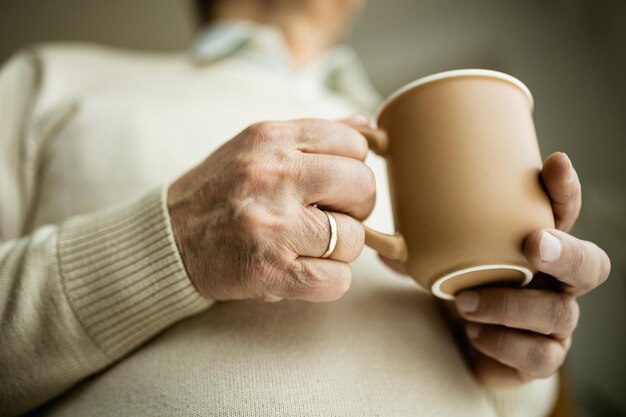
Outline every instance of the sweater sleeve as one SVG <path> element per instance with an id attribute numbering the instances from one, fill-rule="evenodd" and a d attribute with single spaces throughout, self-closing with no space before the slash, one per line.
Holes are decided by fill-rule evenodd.
<path id="1" fill-rule="evenodd" d="M 37 79 L 36 72 L 25 58 L 19 57 L 5 65 L 0 73 L 0 216 L 0 414 L 10 416 L 30 410 L 69 389 L 78 382 L 110 365 L 177 321 L 205 310 L 212 304 L 198 293 L 187 275 L 174 240 L 167 209 L 164 189 L 157 189 L 137 200 L 111 209 L 69 219 L 62 224 L 41 227 L 28 235 L 19 237 L 25 220 L 26 192 L 20 177 L 21 139 L 27 129 L 28 115 Z"/>

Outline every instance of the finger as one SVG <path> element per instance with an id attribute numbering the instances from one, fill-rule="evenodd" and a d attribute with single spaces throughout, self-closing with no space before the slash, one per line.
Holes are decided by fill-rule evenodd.
<path id="1" fill-rule="evenodd" d="M 364 114 L 358 113 L 343 119 L 338 120 L 338 121 L 354 128 L 359 128 L 366 127 L 370 125 L 369 120 Z"/>
<path id="2" fill-rule="evenodd" d="M 314 302 L 324 302 L 333 301 L 338 299 L 347 292 L 351 283 L 351 279 L 352 275 L 349 266 L 345 263 L 328 259 L 311 258 L 301 257 L 295 261 L 294 268 L 289 278 L 282 288 L 281 297 L 289 299 L 295 299 Z"/>
<path id="3" fill-rule="evenodd" d="M 358 127 L 360 122 L 349 119 L 345 122 L 332 121 L 317 119 L 303 119 L 295 122 L 299 130 L 299 142 L 297 146 L 300 151 L 307 153 L 323 154 L 341 156 L 362 161 L 367 157 L 368 145 L 365 137 L 355 130 L 353 126 Z"/>
<path id="4" fill-rule="evenodd" d="M 580 213 L 582 202 L 581 184 L 569 158 L 565 153 L 557 152 L 549 156 L 545 162 L 541 174 L 544 185 L 550 198 L 555 218 L 556 226 L 559 230 L 568 231 L 573 227 Z"/>
<path id="5" fill-rule="evenodd" d="M 541 229 L 531 233 L 526 240 L 524 249 L 526 257 L 533 267 L 540 271 L 553 276 L 566 285 L 567 290 L 577 295 L 587 292 L 603 283 L 607 278 L 610 272 L 610 261 L 606 253 L 594 243 L 578 239 L 566 233 L 552 229 Z"/>
<path id="6" fill-rule="evenodd" d="M 552 338 L 533 333 L 525 332 L 500 326 L 495 326 L 473 323 L 469 322 L 466 327 L 466 332 L 472 346 L 485 355 L 534 378 L 544 378 L 554 374 L 562 364 L 566 356 L 567 350 L 566 344 Z"/>
<path id="7" fill-rule="evenodd" d="M 302 209 L 302 214 L 299 218 L 299 222 L 294 228 L 294 251 L 303 257 L 321 257 L 329 246 L 331 231 L 329 220 L 326 214 L 321 210 L 311 206 Z M 331 214 L 335 218 L 337 225 L 337 241 L 336 246 L 329 259 L 348 263 L 354 261 L 362 251 L 364 244 L 364 232 L 362 224 L 349 216 L 344 214 L 335 212 Z"/>
<path id="8" fill-rule="evenodd" d="M 368 216 L 374 206 L 375 201 L 376 183 L 372 170 L 362 162 L 343 157 L 330 155 L 318 155 L 304 154 L 301 159 L 296 181 L 298 189 L 302 196 L 302 202 L 305 206 L 315 204 L 332 211 L 342 212 L 359 219 L 363 219 Z"/>
<path id="9" fill-rule="evenodd" d="M 565 340 L 572 334 L 577 325 L 579 316 L 579 308 L 574 296 L 568 294 L 548 291 L 513 288 L 486 288 L 479 290 L 464 291 L 456 295 L 455 302 L 460 315 L 465 319 L 469 321 L 488 324 L 498 325 L 535 332 Z"/>
<path id="10" fill-rule="evenodd" d="M 533 378 L 517 370 L 504 364 L 473 349 L 473 351 L 470 355 L 470 359 L 473 371 L 477 379 L 487 386 L 498 387 L 510 387 L 528 383 Z"/>

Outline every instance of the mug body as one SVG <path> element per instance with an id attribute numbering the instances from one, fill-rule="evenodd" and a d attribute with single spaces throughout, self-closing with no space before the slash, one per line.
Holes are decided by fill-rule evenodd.
<path id="1" fill-rule="evenodd" d="M 376 120 L 378 127 L 387 132 L 389 139 L 387 159 L 396 229 L 404 236 L 408 252 L 407 269 L 416 281 L 439 297 L 450 299 L 460 290 L 487 284 L 524 284 L 530 281 L 534 272 L 523 255 L 523 241 L 534 228 L 554 227 L 553 211 L 539 179 L 542 163 L 532 117 L 533 102 L 531 94 L 521 82 L 505 74 L 484 70 L 461 70 L 433 75 L 409 85 L 393 95 L 382 107 Z"/>

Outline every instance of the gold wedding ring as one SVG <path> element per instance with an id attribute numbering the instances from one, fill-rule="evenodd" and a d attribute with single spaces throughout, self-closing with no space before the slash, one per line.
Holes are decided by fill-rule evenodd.
<path id="1" fill-rule="evenodd" d="M 323 211 L 327 216 L 330 227 L 330 240 L 327 249 L 321 257 L 323 259 L 329 258 L 335 250 L 337 244 L 338 238 L 338 232 L 337 223 L 335 218 L 331 212 Z"/>

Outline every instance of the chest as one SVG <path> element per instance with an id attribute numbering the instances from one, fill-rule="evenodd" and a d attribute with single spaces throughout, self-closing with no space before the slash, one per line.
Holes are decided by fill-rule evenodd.
<path id="1" fill-rule="evenodd" d="M 154 80 L 152 85 L 128 85 L 111 90 L 100 91 L 75 98 L 75 110 L 59 130 L 43 144 L 37 178 L 37 198 L 31 227 L 52 223 L 57 223 L 70 216 L 91 211 L 135 198 L 152 188 L 166 184 L 202 160 L 248 125 L 261 120 L 284 120 L 309 117 L 334 118 L 346 116 L 354 111 L 347 102 L 331 95 L 314 99 L 293 94 L 288 87 L 257 73 L 243 77 L 231 72 L 210 77 L 202 82 L 189 82 L 184 79 Z"/>

